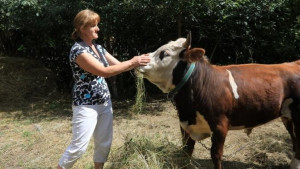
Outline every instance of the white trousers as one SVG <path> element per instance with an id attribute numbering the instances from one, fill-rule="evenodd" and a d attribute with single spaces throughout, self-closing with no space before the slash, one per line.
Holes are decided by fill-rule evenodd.
<path id="1" fill-rule="evenodd" d="M 106 162 L 110 151 L 112 141 L 113 129 L 113 116 L 111 100 L 107 103 L 99 105 L 88 105 L 72 106 L 73 111 L 72 128 L 72 139 L 70 144 L 65 151 L 60 160 L 59 163 L 60 166 L 65 169 L 72 168 L 75 162 L 80 158 L 87 148 L 92 135 L 94 136 L 94 162 L 102 163 Z"/>

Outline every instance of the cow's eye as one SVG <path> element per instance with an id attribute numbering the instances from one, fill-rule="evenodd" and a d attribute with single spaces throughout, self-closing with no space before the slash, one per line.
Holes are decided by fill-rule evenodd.
<path id="1" fill-rule="evenodd" d="M 159 56 L 160 60 L 163 60 L 164 57 L 170 55 L 165 51 L 161 51 Z"/>

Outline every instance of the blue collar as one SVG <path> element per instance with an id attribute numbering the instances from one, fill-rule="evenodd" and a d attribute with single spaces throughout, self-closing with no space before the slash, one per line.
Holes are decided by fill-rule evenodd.
<path id="1" fill-rule="evenodd" d="M 174 94 L 178 92 L 184 85 L 190 77 L 193 72 L 195 67 L 195 63 L 192 63 L 189 68 L 184 77 L 176 87 L 171 91 L 170 92 L 170 93 L 174 93 Z"/>

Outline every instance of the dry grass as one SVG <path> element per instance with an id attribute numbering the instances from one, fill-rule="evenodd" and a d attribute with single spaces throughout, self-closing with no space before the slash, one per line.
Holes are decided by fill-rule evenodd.
<path id="1" fill-rule="evenodd" d="M 181 150 L 181 140 L 178 119 L 174 108 L 169 101 L 156 99 L 152 101 L 148 100 L 143 113 L 132 117 L 128 116 L 128 110 L 133 103 L 132 101 L 124 101 L 120 102 L 114 101 L 114 112 L 115 116 L 114 125 L 114 137 L 112 151 L 105 168 L 110 169 L 120 168 L 129 169 L 139 169 L 148 168 L 152 169 L 169 168 L 176 169 L 185 167 L 190 168 L 212 168 L 212 163 L 210 159 L 209 151 L 199 143 L 196 144 L 195 150 L 193 158 L 188 158 Z M 60 99 L 53 101 L 41 101 L 21 107 L 0 107 L 0 169 L 54 168 L 71 138 L 71 108 L 68 96 L 66 99 Z M 268 124 L 254 129 L 252 134 L 248 137 L 241 131 L 230 131 L 227 138 L 224 153 L 224 169 L 286 169 L 292 157 L 290 138 L 283 125 L 278 119 Z M 91 169 L 93 164 L 92 160 L 93 146 L 92 140 L 87 151 L 74 167 L 76 169 Z M 211 146 L 210 140 L 207 139 L 201 142 L 207 147 Z"/>
<path id="2" fill-rule="evenodd" d="M 144 103 L 146 95 L 145 97 L 145 90 L 144 81 L 142 76 L 137 76 L 136 79 L 136 87 L 137 91 L 136 94 L 135 103 L 131 108 L 132 115 L 134 115 L 142 113 L 144 106 L 145 103 Z"/>
<path id="3" fill-rule="evenodd" d="M 158 137 L 132 136 L 128 136 L 124 144 L 119 148 L 114 150 L 110 157 L 115 161 L 110 161 L 107 166 L 109 168 L 128 168 L 151 169 L 168 169 L 166 168 L 172 169 L 183 168 L 189 164 L 189 157 L 183 152 L 181 147 L 173 143 L 167 139 L 162 138 Z"/>

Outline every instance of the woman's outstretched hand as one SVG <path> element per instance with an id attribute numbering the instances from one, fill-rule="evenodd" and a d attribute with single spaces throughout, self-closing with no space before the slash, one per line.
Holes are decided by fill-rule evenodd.
<path id="1" fill-rule="evenodd" d="M 139 56 L 135 56 L 131 59 L 132 63 L 134 66 L 135 67 L 141 66 L 145 66 L 149 63 L 151 59 L 150 60 L 149 54 L 143 54 Z"/>

